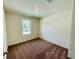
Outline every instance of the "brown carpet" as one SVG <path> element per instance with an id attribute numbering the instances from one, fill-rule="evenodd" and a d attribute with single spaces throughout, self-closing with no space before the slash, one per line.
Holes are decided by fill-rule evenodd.
<path id="1" fill-rule="evenodd" d="M 54 44 L 48 42 L 44 40 L 38 39 L 34 39 L 36 40 L 33 40 L 23 43 L 12 46 L 9 47 L 8 51 L 8 55 L 7 59 L 67 59 L 67 55 L 68 53 L 67 49 L 64 48 Z"/>

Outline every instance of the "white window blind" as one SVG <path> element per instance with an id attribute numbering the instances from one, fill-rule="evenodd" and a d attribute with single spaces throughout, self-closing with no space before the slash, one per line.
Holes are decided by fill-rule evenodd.
<path id="1" fill-rule="evenodd" d="M 23 31 L 22 34 L 24 35 L 31 34 L 31 20 L 27 19 L 23 19 L 22 22 L 22 27 Z"/>

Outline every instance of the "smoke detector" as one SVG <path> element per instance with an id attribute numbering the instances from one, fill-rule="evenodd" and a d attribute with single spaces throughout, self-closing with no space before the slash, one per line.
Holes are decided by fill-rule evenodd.
<path id="1" fill-rule="evenodd" d="M 47 0 L 48 3 L 50 3 L 54 0 Z"/>

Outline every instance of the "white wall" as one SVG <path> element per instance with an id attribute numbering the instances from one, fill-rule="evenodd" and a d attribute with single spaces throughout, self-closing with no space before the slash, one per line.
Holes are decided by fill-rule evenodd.
<path id="1" fill-rule="evenodd" d="M 5 11 L 3 9 L 3 51 L 6 52 L 8 48 L 7 42 L 7 38 L 6 27 L 6 20 Z M 5 54 L 4 59 L 6 59 L 6 55 Z"/>
<path id="2" fill-rule="evenodd" d="M 69 10 L 67 11 L 63 11 L 52 15 L 47 17 L 42 18 L 40 21 L 40 37 L 48 41 L 56 44 L 69 49 L 70 36 L 71 32 L 71 16 L 72 18 L 71 12 L 73 11 Z"/>
<path id="3" fill-rule="evenodd" d="M 32 22 L 32 34 L 28 35 L 22 35 L 22 19 L 25 17 L 23 16 L 10 13 L 7 12 L 6 14 L 7 20 L 6 18 L 7 23 L 7 27 L 8 39 L 8 45 L 11 45 L 19 43 L 30 40 L 31 39 L 37 38 L 38 36 L 38 22 L 39 20 L 38 19 L 34 19 L 33 17 Z"/>

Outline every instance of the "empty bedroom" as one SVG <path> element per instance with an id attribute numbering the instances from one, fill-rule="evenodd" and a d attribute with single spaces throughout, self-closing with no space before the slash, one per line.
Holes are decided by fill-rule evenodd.
<path id="1" fill-rule="evenodd" d="M 3 3 L 3 17 L 4 23 L 3 21 L 4 27 L 3 25 L 4 29 L 4 33 L 3 46 L 3 50 L 4 54 L 3 55 L 4 59 L 75 59 L 75 45 L 74 41 L 75 41 L 74 31 L 75 33 L 74 28 L 74 21 L 75 23 L 74 14 L 74 2 L 76 1 L 72 0 L 4 0 Z"/>

